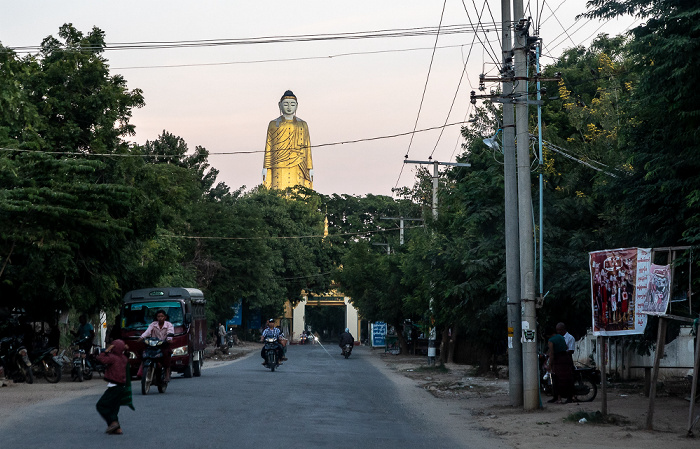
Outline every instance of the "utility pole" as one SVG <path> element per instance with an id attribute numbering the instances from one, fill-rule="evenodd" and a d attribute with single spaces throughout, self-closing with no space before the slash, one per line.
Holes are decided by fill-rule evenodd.
<path id="1" fill-rule="evenodd" d="M 523 405 L 525 410 L 533 410 L 539 407 L 537 346 L 534 261 L 534 251 L 533 244 L 534 232 L 531 211 L 532 198 L 529 147 L 528 116 L 528 84 L 527 61 L 529 53 L 528 37 L 529 19 L 524 18 L 522 0 L 514 0 L 513 14 L 516 19 L 514 58 L 515 62 L 516 136 L 519 223 L 520 267 L 523 357 Z"/>
<path id="2" fill-rule="evenodd" d="M 400 220 L 400 245 L 404 245 L 404 221 L 423 221 L 423 219 L 421 218 L 415 218 L 393 217 L 382 217 L 379 219 L 386 220 Z"/>
<path id="3" fill-rule="evenodd" d="M 509 380 L 509 396 L 511 406 L 521 406 L 523 402 L 523 373 L 521 331 L 519 252 L 516 156 L 515 151 L 515 132 L 513 103 L 504 99 L 511 95 L 513 87 L 513 58 L 511 28 L 512 28 L 510 0 L 502 0 L 502 72 L 503 80 L 502 84 L 503 136 L 504 170 L 506 279 L 507 324 Z"/>
<path id="4" fill-rule="evenodd" d="M 518 363 L 515 351 L 517 338 L 522 347 L 522 379 L 515 372 L 510 372 L 511 401 L 516 401 L 518 385 L 522 385 L 523 406 L 527 411 L 539 407 L 536 313 L 534 256 L 535 246 L 532 207 L 528 122 L 528 104 L 542 104 L 540 97 L 534 102 L 528 99 L 528 83 L 536 80 L 539 89 L 539 81 L 560 81 L 561 75 L 557 73 L 551 78 L 543 78 L 539 72 L 532 77 L 528 77 L 528 58 L 531 46 L 540 39 L 529 36 L 530 18 L 524 18 L 522 0 L 513 0 L 515 49 L 509 50 L 509 37 L 510 16 L 506 15 L 508 11 L 507 0 L 502 0 L 503 14 L 503 66 L 500 77 L 489 77 L 480 74 L 479 90 L 485 90 L 484 82 L 503 82 L 503 93 L 477 94 L 471 91 L 471 101 L 474 105 L 478 99 L 486 99 L 503 104 L 504 117 L 503 132 L 506 215 L 506 260 L 509 339 L 509 369 L 518 370 L 511 362 Z M 515 104 L 515 143 L 513 143 L 512 109 Z M 511 56 L 514 55 L 514 73 L 510 66 Z M 517 176 L 513 174 L 512 164 L 516 164 Z M 517 304 L 521 305 L 519 313 L 513 309 Z M 511 208 L 517 196 L 517 208 Z M 517 284 L 513 281 L 516 277 L 520 279 Z M 517 157 L 513 158 L 513 147 Z M 511 340 L 514 348 L 510 347 Z"/>
<path id="5" fill-rule="evenodd" d="M 469 167 L 472 165 L 468 163 L 455 163 L 432 161 L 433 160 L 426 161 L 406 160 L 403 163 L 424 164 L 433 164 L 433 173 L 432 180 L 433 184 L 432 207 L 433 220 L 437 221 L 438 215 L 438 195 L 437 195 L 439 180 L 439 174 L 438 169 L 439 165 L 445 165 L 463 167 Z M 436 339 L 436 332 L 433 326 L 433 298 L 431 295 L 429 309 L 431 317 L 428 346 L 428 365 L 435 365 L 436 349 L 435 343 Z"/>

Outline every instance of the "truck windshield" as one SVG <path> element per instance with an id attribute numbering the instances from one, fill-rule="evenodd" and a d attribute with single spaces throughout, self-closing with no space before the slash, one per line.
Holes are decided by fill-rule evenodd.
<path id="1" fill-rule="evenodd" d="M 125 304 L 123 308 L 122 319 L 122 328 L 135 330 L 146 329 L 151 322 L 156 321 L 156 313 L 160 310 L 164 310 L 166 314 L 166 320 L 171 322 L 175 326 L 183 326 L 183 308 L 181 303 L 174 301 L 149 301 L 135 303 Z"/>

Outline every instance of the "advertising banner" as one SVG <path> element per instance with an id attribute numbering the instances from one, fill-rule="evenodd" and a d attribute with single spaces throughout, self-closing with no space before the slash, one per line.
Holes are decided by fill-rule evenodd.
<path id="1" fill-rule="evenodd" d="M 387 324 L 384 322 L 375 322 L 371 324 L 372 336 L 371 342 L 373 347 L 384 347 L 386 344 Z"/>
<path id="2" fill-rule="evenodd" d="M 592 316 L 594 336 L 610 336 L 639 334 L 643 333 L 646 326 L 647 316 L 640 312 L 646 299 L 649 286 L 651 263 L 651 248 L 626 248 L 620 249 L 597 251 L 589 253 L 589 265 L 591 277 Z"/>
<path id="3" fill-rule="evenodd" d="M 640 296 L 641 304 L 639 313 L 650 315 L 665 315 L 666 313 L 670 298 L 670 265 L 658 265 L 651 263 L 645 295 L 642 299 Z"/>
<path id="4" fill-rule="evenodd" d="M 233 313 L 233 317 L 225 322 L 228 329 L 229 326 L 238 326 L 242 325 L 242 301 L 240 298 L 231 308 Z"/>

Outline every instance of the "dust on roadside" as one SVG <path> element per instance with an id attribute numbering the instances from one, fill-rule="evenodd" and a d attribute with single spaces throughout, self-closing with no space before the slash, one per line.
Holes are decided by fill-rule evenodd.
<path id="1" fill-rule="evenodd" d="M 600 388 L 594 402 L 565 404 L 547 404 L 548 396 L 542 396 L 543 407 L 530 412 L 510 405 L 509 386 L 507 367 L 502 367 L 499 372 L 482 376 L 476 375 L 476 368 L 470 365 L 450 364 L 440 367 L 428 366 L 427 357 L 396 355 L 376 351 L 376 355 L 393 371 L 414 381 L 417 387 L 425 389 L 438 399 L 455 403 L 483 428 L 517 448 L 539 448 L 555 445 L 564 448 L 626 448 L 651 449 L 663 444 L 673 443 L 675 449 L 698 447 L 699 441 L 686 437 L 689 409 L 690 404 L 682 394 L 677 395 L 669 389 L 661 389 L 655 401 L 654 416 L 654 431 L 645 430 L 649 399 L 643 395 L 641 382 L 613 383 L 607 389 L 607 405 L 608 415 L 601 420 L 602 393 Z M 693 431 L 700 436 L 700 426 L 696 425 Z M 696 416 L 700 411 L 700 406 L 696 406 Z M 585 417 L 585 422 L 578 421 Z"/>
<path id="2" fill-rule="evenodd" d="M 72 381 L 70 373 L 71 363 L 64 363 L 62 377 L 58 383 L 52 384 L 40 377 L 35 378 L 34 384 L 16 383 L 8 379 L 0 379 L 0 422 L 4 421 L 20 408 L 46 401 L 67 401 L 77 397 L 92 394 L 101 394 L 105 387 L 105 382 L 99 374 L 95 373 L 92 379 L 82 382 Z M 252 342 L 242 342 L 238 345 L 224 349 L 209 347 L 205 348 L 204 368 L 214 366 L 241 358 L 252 351 L 260 350 L 260 344 Z M 173 374 L 173 378 L 180 378 L 181 374 Z"/>

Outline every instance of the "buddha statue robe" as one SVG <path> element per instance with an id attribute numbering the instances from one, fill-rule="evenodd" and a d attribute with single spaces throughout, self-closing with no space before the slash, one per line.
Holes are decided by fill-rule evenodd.
<path id="1" fill-rule="evenodd" d="M 271 121 L 268 126 L 264 162 L 264 167 L 267 173 L 263 184 L 268 188 L 281 190 L 299 185 L 313 189 L 312 177 L 310 172 L 313 168 L 311 155 L 309 130 L 306 122 L 295 116 L 290 120 L 286 120 L 283 116 Z"/>

